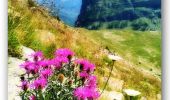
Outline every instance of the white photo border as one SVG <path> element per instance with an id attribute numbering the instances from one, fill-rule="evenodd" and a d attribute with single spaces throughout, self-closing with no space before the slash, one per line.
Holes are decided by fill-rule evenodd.
<path id="1" fill-rule="evenodd" d="M 170 0 L 161 0 L 162 2 L 162 10 L 161 8 L 162 14 L 162 100 L 170 100 L 170 64 L 170 28 Z M 7 7 L 8 1 L 6 0 L 0 0 L 0 100 L 7 100 L 8 96 L 8 75 L 7 71 L 8 69 L 7 65 L 8 61 L 7 58 L 8 60 L 7 50 L 8 52 L 7 39 L 8 41 L 7 36 L 8 30 L 7 25 L 8 13 L 7 15 L 8 9 L 8 5 Z"/>

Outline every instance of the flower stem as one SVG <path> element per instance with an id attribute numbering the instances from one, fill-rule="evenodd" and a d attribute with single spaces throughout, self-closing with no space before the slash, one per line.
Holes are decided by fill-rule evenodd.
<path id="1" fill-rule="evenodd" d="M 22 96 L 22 100 L 25 100 L 25 92 L 26 94 L 25 90 Z"/>
<path id="2" fill-rule="evenodd" d="M 112 71 L 113 69 L 114 63 L 115 61 L 113 59 L 113 66 L 111 67 L 111 71 L 110 72 L 107 80 L 104 86 L 104 89 L 103 87 L 101 94 L 100 92 L 100 96 L 101 96 L 105 89 L 108 83 L 111 76 Z"/>

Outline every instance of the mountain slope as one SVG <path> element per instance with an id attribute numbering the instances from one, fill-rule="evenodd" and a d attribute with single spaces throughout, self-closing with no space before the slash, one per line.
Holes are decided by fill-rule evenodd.
<path id="1" fill-rule="evenodd" d="M 122 89 L 128 88 L 132 88 L 141 92 L 143 97 L 145 97 L 149 100 L 157 100 L 157 95 L 161 93 L 161 45 L 161 33 L 158 31 L 151 32 L 149 31 L 143 32 L 126 29 L 122 30 L 88 30 L 80 28 L 73 28 L 68 26 L 64 24 L 60 21 L 51 16 L 43 7 L 35 6 L 30 4 L 26 1 L 16 0 L 9 0 L 9 5 L 8 14 L 9 12 L 8 21 L 8 44 L 9 56 L 20 57 L 20 51 L 19 46 L 23 45 L 32 49 L 36 51 L 40 50 L 49 58 L 53 56 L 54 51 L 58 48 L 69 48 L 73 50 L 77 54 L 76 56 L 88 59 L 95 64 L 97 68 L 95 73 L 98 77 L 98 81 L 99 89 L 102 90 L 106 81 L 112 65 L 110 60 L 108 58 L 108 48 L 118 56 L 124 59 L 116 62 L 108 84 L 106 88 L 106 93 L 115 91 L 122 92 Z M 104 96 L 99 99 L 103 100 Z"/>
<path id="2" fill-rule="evenodd" d="M 80 15 L 79 14 L 76 24 L 75 22 L 76 26 L 81 27 L 85 27 L 89 29 L 109 28 L 120 28 L 131 27 L 135 29 L 142 30 L 156 30 L 160 28 L 159 23 L 160 25 L 161 11 L 160 13 L 161 5 L 161 0 L 82 0 L 82 5 Z"/>

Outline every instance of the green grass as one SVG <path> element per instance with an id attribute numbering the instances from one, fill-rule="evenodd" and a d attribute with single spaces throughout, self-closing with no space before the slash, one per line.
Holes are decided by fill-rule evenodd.
<path id="1" fill-rule="evenodd" d="M 8 51 L 9 55 L 16 57 L 21 57 L 20 50 L 20 43 L 18 37 L 16 35 L 15 29 L 18 27 L 19 23 L 18 24 L 19 18 L 16 16 L 12 16 L 10 13 L 8 16 L 8 26 L 9 24 L 8 29 L 8 45 L 9 43 L 8 47 Z"/>
<path id="2" fill-rule="evenodd" d="M 125 63 L 121 62 L 122 63 L 117 63 L 116 66 L 115 70 L 118 70 L 115 72 L 116 71 L 112 72 L 117 75 L 111 77 L 115 77 L 119 76 L 120 78 L 118 79 L 124 80 L 125 84 L 124 83 L 124 88 L 131 88 L 136 89 L 142 92 L 142 96 L 146 96 L 149 100 L 156 97 L 154 95 L 160 93 L 161 89 L 161 85 L 160 81 L 152 77 L 145 75 L 145 72 L 143 72 L 136 70 L 136 69 L 141 68 L 146 70 L 148 71 L 151 69 L 155 71 L 156 74 L 159 69 L 158 73 L 160 73 L 161 67 L 161 32 L 154 32 L 146 31 L 144 32 L 140 31 L 136 31 L 128 29 L 123 29 L 125 30 L 107 30 L 89 31 L 85 30 L 85 32 L 83 35 L 94 39 L 95 43 L 98 43 L 95 45 L 99 45 L 103 48 L 108 47 L 113 52 L 124 58 L 123 59 L 127 62 L 131 64 L 129 65 Z M 103 69 L 109 68 L 107 66 L 109 66 L 110 65 L 105 65 L 106 61 L 105 59 L 100 59 L 102 68 L 99 68 L 98 73 L 99 71 L 98 76 L 102 77 L 103 76 L 107 76 L 107 72 L 108 74 L 110 72 Z M 101 87 L 105 86 L 103 82 L 99 80 L 100 86 Z M 132 68 L 130 66 L 133 66 L 135 69 Z"/>
<path id="3" fill-rule="evenodd" d="M 122 56 L 128 60 L 131 60 L 134 64 L 138 64 L 139 62 L 143 63 L 143 66 L 146 63 L 146 65 L 152 65 L 152 67 L 162 68 L 161 67 L 161 33 L 159 32 L 153 32 L 147 31 L 143 32 L 139 31 L 134 31 L 129 29 L 126 29 L 122 30 L 109 30 L 91 31 L 88 35 L 88 36 L 94 38 L 99 44 L 103 44 L 103 46 L 107 46 L 113 51 L 114 51 Z M 145 63 L 142 59 L 146 60 L 147 61 Z M 108 35 L 109 36 L 104 36 L 104 35 Z M 132 56 L 134 57 L 131 57 Z"/>

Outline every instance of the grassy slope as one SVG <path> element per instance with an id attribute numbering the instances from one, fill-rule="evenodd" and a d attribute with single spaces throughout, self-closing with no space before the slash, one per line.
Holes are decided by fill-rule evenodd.
<path id="1" fill-rule="evenodd" d="M 121 56 L 125 60 L 116 62 L 112 76 L 112 78 L 124 81 L 123 88 L 133 88 L 138 90 L 142 92 L 142 95 L 153 100 L 156 99 L 156 94 L 160 93 L 161 89 L 161 84 L 160 77 L 156 77 L 160 73 L 161 67 L 161 53 L 160 55 L 161 48 L 160 44 L 161 44 L 161 32 L 143 32 L 135 31 L 127 29 L 121 30 L 108 30 L 88 31 L 90 30 L 72 28 L 66 25 L 52 17 L 42 8 L 38 7 L 28 7 L 28 3 L 15 0 L 9 0 L 9 20 L 11 28 L 9 28 L 9 36 L 14 35 L 16 39 L 8 39 L 9 43 L 16 41 L 18 41 L 20 45 L 24 45 L 31 48 L 35 50 L 42 50 L 47 57 L 52 57 L 54 50 L 58 48 L 65 47 L 70 48 L 75 51 L 78 57 L 83 57 L 89 59 L 96 64 L 97 68 L 95 74 L 98 75 L 98 81 L 100 89 L 104 86 L 104 82 L 103 78 L 108 76 L 109 70 L 111 65 L 109 60 L 103 52 L 106 46 L 110 48 L 111 51 L 115 51 L 115 53 Z M 110 91 L 114 90 L 112 85 L 108 85 L 106 89 Z M 18 43 L 14 45 L 18 45 Z"/>
<path id="2" fill-rule="evenodd" d="M 102 47 L 102 48 L 109 47 L 111 51 L 113 51 L 125 59 L 122 61 L 118 61 L 115 66 L 114 74 L 112 76 L 113 78 L 117 78 L 125 81 L 123 88 L 133 88 L 138 89 L 138 90 L 143 92 L 143 95 L 148 96 L 151 100 L 156 99 L 155 94 L 160 92 L 161 90 L 160 76 L 161 74 L 160 69 L 161 71 L 161 45 L 160 47 L 161 41 L 161 33 L 159 32 L 145 32 L 135 31 L 127 29 L 123 30 L 104 30 L 92 31 L 84 30 L 85 32 L 83 35 L 93 39 L 95 43 L 96 43 Z M 106 77 L 108 72 L 109 74 L 109 70 L 105 68 L 108 65 L 101 65 L 105 67 L 99 71 L 104 70 L 105 75 Z M 103 62 L 106 60 L 102 59 L 101 61 Z M 103 83 L 103 80 L 102 82 L 100 77 L 100 82 Z M 110 90 L 110 87 L 108 87 L 108 90 Z M 156 76 L 157 78 L 153 77 Z"/>

